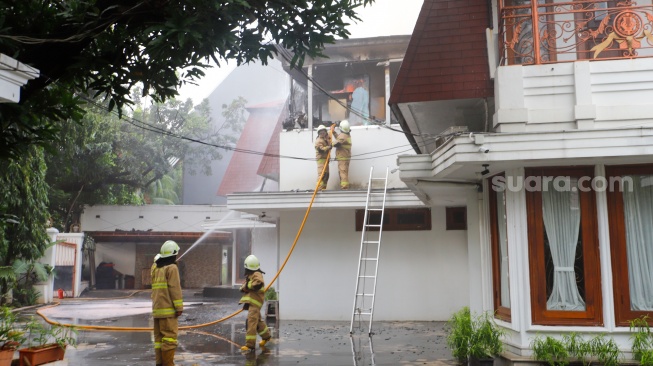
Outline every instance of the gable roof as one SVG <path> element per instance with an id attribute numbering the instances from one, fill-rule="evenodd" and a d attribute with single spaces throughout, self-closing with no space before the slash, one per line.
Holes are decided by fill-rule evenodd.
<path id="1" fill-rule="evenodd" d="M 238 141 L 234 152 L 216 195 L 224 196 L 236 192 L 250 192 L 260 190 L 264 182 L 265 178 L 257 174 L 266 150 L 279 122 L 279 116 L 284 102 L 278 101 L 245 107 L 249 112 L 248 119 Z"/>
<path id="2" fill-rule="evenodd" d="M 489 97 L 493 95 L 493 87 L 489 72 L 486 36 L 486 30 L 489 26 L 489 21 L 487 0 L 425 0 L 421 10 L 389 100 L 390 104 L 430 101 Z"/>

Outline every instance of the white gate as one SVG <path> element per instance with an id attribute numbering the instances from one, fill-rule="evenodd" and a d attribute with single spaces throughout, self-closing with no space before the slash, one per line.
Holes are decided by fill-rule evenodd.
<path id="1" fill-rule="evenodd" d="M 77 264 L 77 248 L 76 244 L 70 243 L 63 243 L 61 242 L 56 244 L 55 273 L 56 275 L 54 283 L 54 290 L 56 295 L 58 289 L 64 290 L 65 296 L 68 297 L 74 297 L 75 291 L 75 276 Z"/>

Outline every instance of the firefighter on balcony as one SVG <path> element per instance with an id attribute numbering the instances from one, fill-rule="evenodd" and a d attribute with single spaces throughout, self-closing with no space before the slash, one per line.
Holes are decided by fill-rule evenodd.
<path id="1" fill-rule="evenodd" d="M 334 130 L 332 131 L 335 141 L 332 146 L 337 149 L 335 155 L 337 163 L 340 181 L 340 188 L 343 190 L 348 190 L 349 188 L 348 172 L 351 158 L 351 153 L 352 143 L 350 133 L 350 126 L 348 120 L 342 120 L 339 124 L 340 133 L 338 133 Z"/>
<path id="2" fill-rule="evenodd" d="M 152 310 L 154 321 L 153 329 L 154 335 L 154 345 L 156 361 L 156 365 L 169 366 L 174 366 L 174 355 L 177 347 L 178 329 L 178 318 L 183 312 L 183 300 L 179 272 L 176 262 L 177 256 L 180 249 L 176 242 L 168 240 L 161 247 L 159 257 L 151 269 L 152 287 Z"/>
<path id="3" fill-rule="evenodd" d="M 263 276 L 264 272 L 260 271 L 260 263 L 256 256 L 250 254 L 244 261 L 246 280 L 244 284 L 240 287 L 240 291 L 244 293 L 238 304 L 244 304 L 243 309 L 247 310 L 248 314 L 246 324 L 246 345 L 240 348 L 244 352 L 249 352 L 254 350 L 258 334 L 262 339 L 259 344 L 262 348 L 270 340 L 271 335 L 266 323 L 262 320 L 261 311 L 264 302 L 265 290 L 265 286 Z"/>
<path id="4" fill-rule="evenodd" d="M 317 164 L 317 172 L 318 180 L 320 177 L 324 168 L 324 174 L 322 178 L 318 183 L 318 189 L 322 190 L 326 189 L 329 176 L 329 167 L 330 166 L 326 165 L 327 157 L 329 156 L 331 148 L 331 142 L 330 138 L 327 133 L 327 129 L 324 125 L 320 125 L 317 129 L 318 136 L 315 141 L 315 148 Z"/>

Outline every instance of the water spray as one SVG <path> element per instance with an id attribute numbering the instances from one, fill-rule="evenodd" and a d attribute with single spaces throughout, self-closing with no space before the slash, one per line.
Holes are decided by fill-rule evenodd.
<path id="1" fill-rule="evenodd" d="M 177 258 L 177 261 L 181 260 L 181 258 L 193 249 L 196 245 L 201 243 L 202 241 L 216 230 L 215 228 L 225 220 L 231 216 L 236 211 L 231 211 L 221 219 L 218 223 L 214 225 L 214 228 L 211 229 L 206 232 L 199 238 L 185 251 Z"/>

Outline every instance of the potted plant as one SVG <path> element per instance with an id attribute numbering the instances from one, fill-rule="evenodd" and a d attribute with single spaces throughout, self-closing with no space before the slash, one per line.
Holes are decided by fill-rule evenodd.
<path id="1" fill-rule="evenodd" d="M 629 322 L 631 334 L 631 338 L 633 342 L 632 351 L 634 358 L 639 361 L 640 365 L 653 366 L 653 334 L 650 329 L 648 322 L 649 316 L 643 316 Z"/>
<path id="2" fill-rule="evenodd" d="M 601 334 L 591 339 L 589 343 L 592 355 L 596 357 L 598 362 L 604 366 L 618 366 L 623 357 L 623 354 L 616 343 L 612 338 L 606 340 L 605 335 Z"/>
<path id="3" fill-rule="evenodd" d="M 533 358 L 543 362 L 551 366 L 563 366 L 569 364 L 570 357 L 568 348 L 563 341 L 562 341 L 550 336 L 543 337 L 538 334 L 531 343 L 531 347 L 533 350 Z"/>
<path id="4" fill-rule="evenodd" d="M 490 313 L 485 312 L 479 316 L 472 319 L 472 330 L 469 348 L 469 365 L 493 365 L 494 357 L 500 354 L 503 350 L 503 343 L 500 338 L 504 335 L 503 329 L 498 327 Z"/>
<path id="5" fill-rule="evenodd" d="M 27 339 L 25 348 L 19 349 L 20 366 L 28 365 L 34 366 L 63 359 L 67 345 L 76 346 L 77 329 L 60 325 L 45 325 L 33 318 L 27 325 L 26 332 Z"/>
<path id="6" fill-rule="evenodd" d="M 7 307 L 0 307 L 0 366 L 7 366 L 11 365 L 15 351 L 22 343 L 25 339 L 24 332 L 16 328 L 16 323 L 17 319 L 15 314 Z"/>
<path id="7" fill-rule="evenodd" d="M 468 307 L 465 307 L 453 314 L 447 323 L 447 329 L 448 333 L 447 338 L 447 344 L 451 350 L 453 356 L 459 363 L 464 364 L 468 362 L 469 356 L 469 342 L 471 337 L 472 329 L 471 315 Z"/>
<path id="8" fill-rule="evenodd" d="M 453 355 L 461 364 L 480 365 L 493 364 L 495 356 L 499 354 L 503 351 L 503 343 L 500 338 L 504 335 L 504 330 L 498 327 L 490 313 L 484 313 L 478 316 L 472 316 L 468 307 L 464 307 L 453 315 L 448 322 L 448 330 L 447 343 L 451 350 Z"/>

